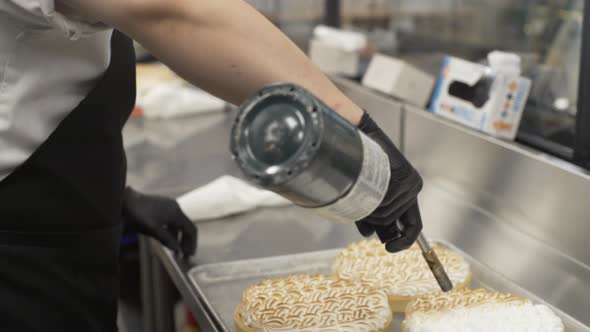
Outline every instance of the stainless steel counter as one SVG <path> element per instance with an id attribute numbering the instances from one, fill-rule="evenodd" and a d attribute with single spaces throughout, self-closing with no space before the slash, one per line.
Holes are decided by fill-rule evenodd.
<path id="1" fill-rule="evenodd" d="M 494 216 L 471 206 L 466 206 L 450 194 L 433 185 L 427 185 L 422 200 L 426 219 L 425 231 L 428 236 L 446 240 L 468 253 L 476 259 L 585 324 L 590 325 L 588 310 L 590 306 L 590 271 L 538 241 L 496 220 Z M 342 247 L 361 238 L 353 225 L 334 225 L 295 208 L 266 209 L 222 220 L 199 224 L 199 249 L 197 255 L 188 263 L 179 261 L 159 245 L 153 242 L 152 248 L 163 262 L 177 285 L 182 291 L 185 301 L 197 312 L 204 310 L 196 295 L 196 291 L 185 275 L 191 267 L 198 264 L 222 262 L 303 252 Z M 200 322 L 206 330 L 216 330 L 216 323 L 208 321 L 208 317 L 201 317 Z M 456 218 L 444 218 L 435 220 L 435 215 L 445 215 L 456 214 Z M 438 222 L 453 219 L 457 222 Z M 464 219 L 472 220 L 465 224 Z"/>
<path id="2" fill-rule="evenodd" d="M 426 178 L 424 190 L 420 197 L 425 223 L 425 235 L 448 241 L 483 263 L 587 325 L 590 325 L 590 268 L 505 221 L 491 211 L 483 209 L 464 199 L 458 189 L 440 178 Z M 147 246 L 164 267 L 205 331 L 217 331 L 219 326 L 210 316 L 198 297 L 186 274 L 193 265 L 296 253 L 342 247 L 361 238 L 354 226 L 333 224 L 294 207 L 276 209 L 264 209 L 226 219 L 199 223 L 199 241 L 197 254 L 189 261 L 179 260 L 153 241 Z M 225 174 L 238 174 L 227 152 L 229 129 L 233 115 L 229 113 L 208 115 L 167 121 L 149 121 L 132 118 L 125 131 L 130 169 L 129 182 L 143 191 L 176 196 Z M 157 301 L 163 297 L 149 295 L 150 299 Z M 154 291 L 159 291 L 159 285 L 151 285 Z"/>
<path id="3" fill-rule="evenodd" d="M 195 116 L 164 120 L 150 120 L 142 118 L 131 118 L 124 129 L 124 138 L 128 162 L 128 182 L 140 190 L 151 193 L 173 196 L 178 196 L 210 181 L 221 175 L 228 174 L 238 175 L 238 170 L 231 160 L 229 153 L 229 133 L 232 117 L 231 113 L 213 113 Z"/>
<path id="4" fill-rule="evenodd" d="M 198 297 L 196 290 L 188 279 L 187 274 L 193 266 L 210 263 L 227 262 L 237 260 L 305 252 L 343 247 L 353 241 L 362 239 L 353 225 L 341 225 L 328 222 L 295 207 L 264 209 L 220 220 L 212 221 L 199 224 L 199 241 L 197 254 L 188 261 L 181 260 L 152 240 L 150 244 L 152 252 L 157 255 L 172 278 L 182 295 L 185 302 L 192 310 L 204 331 L 220 331 L 217 326 L 217 322 L 213 321 L 209 315 L 203 315 L 208 311 Z"/>

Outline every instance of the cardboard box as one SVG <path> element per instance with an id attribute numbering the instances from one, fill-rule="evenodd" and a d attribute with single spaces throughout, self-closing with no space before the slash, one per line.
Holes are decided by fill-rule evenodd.
<path id="1" fill-rule="evenodd" d="M 310 42 L 309 55 L 312 61 L 319 66 L 322 71 L 332 74 L 338 74 L 352 77 L 358 75 L 360 70 L 360 55 L 358 51 L 349 51 L 313 38 Z"/>
<path id="2" fill-rule="evenodd" d="M 372 59 L 362 81 L 363 85 L 374 89 L 408 102 L 416 106 L 425 107 L 430 97 L 435 81 L 433 77 L 398 59 L 380 54 L 375 54 Z"/>
<path id="3" fill-rule="evenodd" d="M 440 76 L 432 100 L 430 110 L 434 113 L 500 138 L 514 140 L 529 93 L 531 85 L 531 81 L 514 73 L 492 70 L 492 68 L 453 57 L 445 57 Z"/>

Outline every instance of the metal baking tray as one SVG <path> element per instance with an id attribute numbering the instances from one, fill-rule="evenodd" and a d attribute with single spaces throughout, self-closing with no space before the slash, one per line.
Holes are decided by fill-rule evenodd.
<path id="1" fill-rule="evenodd" d="M 213 319 L 218 323 L 217 329 L 224 332 L 235 331 L 233 317 L 235 307 L 241 300 L 242 293 L 245 288 L 264 279 L 304 273 L 311 274 L 323 273 L 330 274 L 332 263 L 341 249 L 331 250 L 281 256 L 236 261 L 203 265 L 193 268 L 189 273 L 189 278 Z M 447 242 L 441 241 L 433 241 L 433 243 L 447 247 L 462 254 L 470 265 L 473 274 L 472 287 L 505 292 L 531 299 L 535 303 L 548 304 L 538 297 L 517 285 Z M 558 309 L 550 306 L 562 319 L 568 332 L 590 332 L 590 327 L 584 325 Z M 402 314 L 395 314 L 392 332 L 401 332 Z"/>

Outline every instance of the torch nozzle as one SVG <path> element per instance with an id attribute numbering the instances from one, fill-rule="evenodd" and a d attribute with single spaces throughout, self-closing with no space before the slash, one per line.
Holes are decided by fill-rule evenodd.
<path id="1" fill-rule="evenodd" d="M 444 268 L 434 250 L 430 245 L 422 233 L 421 233 L 418 238 L 417 242 L 422 251 L 423 256 L 441 289 L 443 292 L 447 292 L 453 290 L 453 285 Z"/>

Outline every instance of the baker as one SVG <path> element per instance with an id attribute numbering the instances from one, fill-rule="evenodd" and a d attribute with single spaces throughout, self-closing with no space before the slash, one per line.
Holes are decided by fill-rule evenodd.
<path id="1" fill-rule="evenodd" d="M 405 229 L 384 240 L 393 250 L 403 250 L 414 242 L 422 226 L 407 221 L 404 214 L 415 202 L 422 185 L 421 178 L 371 118 L 343 94 L 274 26 L 242 0 L 2 0 L 0 5 L 0 329 L 4 331 L 116 331 L 118 284 L 118 252 L 122 223 L 126 222 L 140 232 L 156 238 L 171 249 L 189 255 L 195 251 L 197 231 L 173 199 L 146 195 L 126 187 L 126 165 L 121 132 L 135 102 L 135 64 L 131 36 L 188 81 L 237 105 L 257 89 L 274 82 L 292 82 L 308 89 L 346 119 L 379 141 L 390 158 L 392 177 L 386 197 L 380 207 L 367 218 L 357 223 L 362 234 L 367 236 L 400 219 Z"/>

